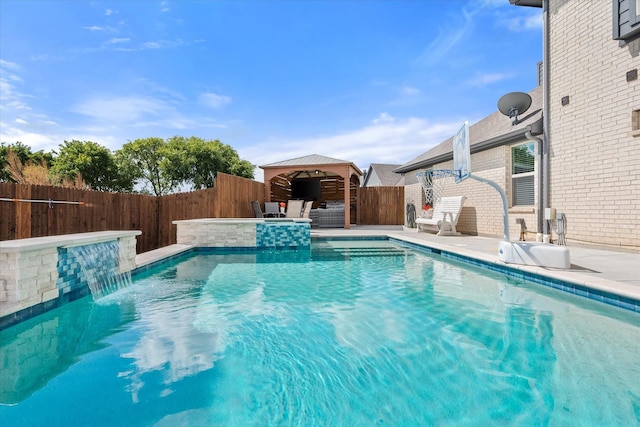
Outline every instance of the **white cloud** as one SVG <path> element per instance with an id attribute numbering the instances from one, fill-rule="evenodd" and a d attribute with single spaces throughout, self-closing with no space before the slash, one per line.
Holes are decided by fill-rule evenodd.
<path id="1" fill-rule="evenodd" d="M 18 64 L 4 60 L 0 59 L 0 68 L 2 68 L 6 70 L 19 71 L 23 68 Z"/>
<path id="2" fill-rule="evenodd" d="M 33 55 L 28 58 L 32 61 L 48 61 L 46 62 L 60 61 L 65 59 L 65 57 L 56 55 L 56 56 L 46 53 L 44 54 Z"/>
<path id="3" fill-rule="evenodd" d="M 543 27 L 542 13 L 532 15 L 515 17 L 506 20 L 501 24 L 511 31 L 518 32 L 532 30 L 537 30 Z"/>
<path id="4" fill-rule="evenodd" d="M 56 148 L 63 140 L 48 132 L 36 132 L 23 130 L 19 127 L 3 123 L 0 129 L 0 141 L 12 144 L 19 141 L 31 147 L 33 151 L 44 150 L 45 152 Z"/>
<path id="5" fill-rule="evenodd" d="M 361 128 L 331 136 L 322 136 L 303 139 L 287 139 L 273 138 L 253 146 L 237 149 L 241 157 L 257 165 L 261 165 L 313 154 L 318 154 L 350 161 L 362 168 L 366 168 L 372 163 L 402 164 L 425 152 L 454 134 L 460 126 L 463 120 L 455 120 L 444 122 L 432 122 L 426 119 L 414 117 L 404 118 L 395 118 L 386 113 L 382 113 L 377 118 Z M 256 168 L 256 180 L 263 180 L 263 170 Z"/>
<path id="6" fill-rule="evenodd" d="M 396 119 L 393 117 L 386 112 L 382 112 L 377 118 L 372 120 L 372 123 L 376 124 L 381 123 L 388 122 L 392 122 Z"/>
<path id="7" fill-rule="evenodd" d="M 213 93 L 204 93 L 199 96 L 199 100 L 201 104 L 211 108 L 219 108 L 232 102 L 231 97 L 217 94 Z"/>
<path id="8" fill-rule="evenodd" d="M 406 96 L 416 96 L 421 94 L 421 90 L 417 88 L 409 86 L 404 86 L 400 88 L 402 94 Z"/>
<path id="9" fill-rule="evenodd" d="M 173 110 L 173 108 L 165 101 L 151 97 L 141 96 L 126 96 L 98 95 L 72 107 L 72 111 L 83 115 L 91 117 L 96 120 L 105 123 L 114 122 L 118 124 L 134 122 L 149 115 L 154 116 L 159 116 Z"/>
<path id="10" fill-rule="evenodd" d="M 161 47 L 161 44 L 158 42 L 146 42 L 142 44 L 142 48 L 145 49 L 157 49 Z"/>
<path id="11" fill-rule="evenodd" d="M 33 151 L 42 150 L 48 151 L 57 147 L 62 141 L 59 134 L 60 130 L 57 123 L 46 115 L 35 111 L 29 103 L 37 99 L 33 95 L 23 92 L 20 86 L 24 81 L 17 73 L 23 70 L 21 65 L 0 59 L 0 98 L 2 102 L 0 106 L 0 142 L 13 143 L 19 141 L 32 147 Z"/>
<path id="12" fill-rule="evenodd" d="M 85 29 L 91 31 L 104 31 L 105 29 L 105 28 L 98 26 L 94 25 L 92 26 L 88 26 L 82 27 Z"/>
<path id="13" fill-rule="evenodd" d="M 465 82 L 467 85 L 479 87 L 505 80 L 510 78 L 513 76 L 509 73 L 476 73 L 473 77 Z"/>
<path id="14" fill-rule="evenodd" d="M 184 40 L 178 39 L 174 40 L 165 40 L 145 42 L 140 45 L 140 50 L 150 49 L 173 48 L 179 47 L 185 44 Z"/>
<path id="15" fill-rule="evenodd" d="M 104 43 L 107 44 L 112 44 L 125 43 L 130 41 L 130 38 L 112 38 L 106 42 Z"/>
<path id="16" fill-rule="evenodd" d="M 2 99 L 0 106 L 0 110 L 4 111 L 0 123 L 3 123 L 10 111 L 18 111 L 31 110 L 27 103 L 29 96 L 23 93 L 18 89 L 18 85 L 23 82 L 21 77 L 16 73 L 21 71 L 22 67 L 18 64 L 0 59 L 0 99 Z"/>
<path id="17" fill-rule="evenodd" d="M 458 43 L 465 35 L 471 31 L 473 27 L 472 14 L 463 9 L 459 12 L 461 16 L 456 17 L 457 26 L 440 27 L 436 38 L 428 45 L 419 58 L 418 62 L 428 65 L 435 65 L 446 56 Z"/>

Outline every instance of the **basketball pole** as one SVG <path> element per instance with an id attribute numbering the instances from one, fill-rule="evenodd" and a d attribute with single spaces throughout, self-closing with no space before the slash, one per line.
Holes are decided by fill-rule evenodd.
<path id="1" fill-rule="evenodd" d="M 487 184 L 491 186 L 498 191 L 501 197 L 503 208 L 503 237 L 504 241 L 509 242 L 509 232 L 508 211 L 508 207 L 507 198 L 505 193 L 501 186 L 491 180 L 470 174 L 468 174 L 468 178 L 471 178 L 477 181 Z"/>

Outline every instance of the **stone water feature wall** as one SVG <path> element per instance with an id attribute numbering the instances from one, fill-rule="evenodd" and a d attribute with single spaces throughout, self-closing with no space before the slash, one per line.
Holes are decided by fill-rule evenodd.
<path id="1" fill-rule="evenodd" d="M 268 248 L 294 248 L 310 246 L 310 220 L 302 218 L 298 219 L 284 218 L 277 219 L 201 219 L 174 221 L 177 226 L 177 244 L 192 245 L 198 247 Z"/>
<path id="2" fill-rule="evenodd" d="M 12 240 L 0 242 L 0 330 L 56 307 L 61 304 L 89 294 L 86 280 L 78 265 L 78 260 L 70 257 L 68 248 L 73 247 L 104 244 L 106 242 L 118 242 L 117 249 L 118 273 L 125 273 L 135 269 L 136 237 L 141 231 L 107 231 L 101 232 Z"/>

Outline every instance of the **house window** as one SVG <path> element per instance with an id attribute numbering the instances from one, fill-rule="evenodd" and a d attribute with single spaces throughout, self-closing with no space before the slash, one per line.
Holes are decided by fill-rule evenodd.
<path id="1" fill-rule="evenodd" d="M 613 39 L 621 41 L 621 46 L 629 43 L 640 36 L 640 0 L 613 0 Z"/>
<path id="2" fill-rule="evenodd" d="M 511 162 L 512 166 L 511 170 L 512 182 L 512 206 L 535 205 L 534 184 L 535 145 L 533 141 L 511 147 Z"/>

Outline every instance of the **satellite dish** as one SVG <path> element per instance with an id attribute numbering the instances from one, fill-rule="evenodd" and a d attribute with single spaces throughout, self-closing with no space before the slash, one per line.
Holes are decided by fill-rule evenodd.
<path id="1" fill-rule="evenodd" d="M 521 92 L 513 92 L 502 96 L 498 102 L 498 108 L 501 113 L 511 118 L 515 118 L 512 124 L 514 125 L 518 123 L 518 115 L 526 112 L 531 105 L 532 99 L 528 94 Z"/>

